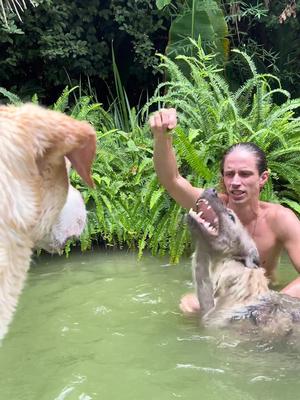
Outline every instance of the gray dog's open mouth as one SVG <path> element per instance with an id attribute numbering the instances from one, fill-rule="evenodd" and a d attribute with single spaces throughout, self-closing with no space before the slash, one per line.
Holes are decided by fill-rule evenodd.
<path id="1" fill-rule="evenodd" d="M 192 209 L 189 212 L 189 214 L 194 220 L 208 231 L 209 234 L 217 236 L 219 232 L 219 224 L 217 215 L 207 200 L 203 198 L 202 198 L 197 201 L 196 207 L 196 211 Z"/>

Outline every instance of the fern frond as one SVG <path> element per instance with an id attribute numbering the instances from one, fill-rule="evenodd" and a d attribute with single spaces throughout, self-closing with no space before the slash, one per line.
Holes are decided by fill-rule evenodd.
<path id="1" fill-rule="evenodd" d="M 63 112 L 65 112 L 68 106 L 69 102 L 69 95 L 74 91 L 78 89 L 78 86 L 72 87 L 70 90 L 67 85 L 60 96 L 57 100 L 52 106 L 53 110 Z"/>
<path id="2" fill-rule="evenodd" d="M 0 94 L 1 94 L 8 99 L 11 103 L 15 105 L 19 105 L 22 104 L 22 100 L 16 95 L 2 87 L 0 87 Z"/>

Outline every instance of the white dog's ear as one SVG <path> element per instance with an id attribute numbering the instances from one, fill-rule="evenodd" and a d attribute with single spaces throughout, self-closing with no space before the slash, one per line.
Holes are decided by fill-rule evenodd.
<path id="1" fill-rule="evenodd" d="M 86 138 L 83 142 L 84 145 L 74 146 L 73 150 L 66 154 L 66 156 L 69 160 L 77 172 L 81 177 L 89 186 L 94 187 L 94 183 L 90 173 L 93 160 L 95 155 L 96 149 L 96 135 L 89 132 L 91 127 L 89 125 L 84 127 L 82 124 L 81 128 L 86 134 Z"/>
<path id="2" fill-rule="evenodd" d="M 96 151 L 96 133 L 94 129 L 88 122 L 75 120 L 75 119 L 62 113 L 29 103 L 28 103 L 14 109 L 18 119 L 22 119 L 23 126 L 27 127 L 27 132 L 31 137 L 32 142 L 36 159 L 42 159 L 48 156 L 52 158 L 66 156 L 70 161 L 77 172 L 88 185 L 93 186 L 93 181 L 91 175 L 91 167 Z M 25 118 L 27 123 L 24 123 Z"/>

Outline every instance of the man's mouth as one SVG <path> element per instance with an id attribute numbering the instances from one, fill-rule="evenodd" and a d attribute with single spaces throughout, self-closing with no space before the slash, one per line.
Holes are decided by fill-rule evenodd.
<path id="1" fill-rule="evenodd" d="M 242 190 L 230 190 L 230 194 L 234 197 L 239 197 L 243 196 L 246 192 Z"/>
<path id="2" fill-rule="evenodd" d="M 217 236 L 218 234 L 218 228 L 219 226 L 218 219 L 217 215 L 206 199 L 201 199 L 197 202 L 196 206 L 196 210 L 190 209 L 189 214 L 197 223 L 201 225 L 211 234 Z"/>

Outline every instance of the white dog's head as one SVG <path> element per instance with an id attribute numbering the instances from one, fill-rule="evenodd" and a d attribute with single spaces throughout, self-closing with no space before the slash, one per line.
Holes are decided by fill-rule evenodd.
<path id="1" fill-rule="evenodd" d="M 1 172 L 0 185 L 5 192 L 3 197 L 5 213 L 2 217 L 2 222 L 9 226 L 13 225 L 18 229 L 25 232 L 32 240 L 34 245 L 38 243 L 43 243 L 54 234 L 61 238 L 57 241 L 62 243 L 62 237 L 73 236 L 80 234 L 85 222 L 85 215 L 84 206 L 79 194 L 73 189 L 69 189 L 68 169 L 65 157 L 69 160 L 78 173 L 88 185 L 93 185 L 90 171 L 92 162 L 95 154 L 96 138 L 95 132 L 91 125 L 86 122 L 76 120 L 62 113 L 53 111 L 31 104 L 26 104 L 19 107 L 0 107 L 0 121 L 2 154 L 0 158 L 0 168 Z M 60 226 L 64 233 L 58 231 Z M 74 221 L 78 221 L 77 225 Z"/>
<path id="2" fill-rule="evenodd" d="M 86 122 L 76 120 L 62 113 L 54 111 L 32 104 L 25 104 L 21 106 L 0 106 L 0 139 L 1 143 L 0 162 L 0 196 L 1 200 L 0 217 L 0 338 L 4 336 L 17 303 L 18 297 L 23 287 L 27 271 L 29 267 L 32 248 L 39 246 L 52 251 L 62 246 L 69 237 L 78 236 L 83 230 L 86 219 L 85 207 L 79 192 L 70 186 L 66 161 L 68 159 L 77 172 L 88 185 L 92 186 L 91 165 L 95 155 L 96 145 L 96 133 L 92 126 Z"/>

